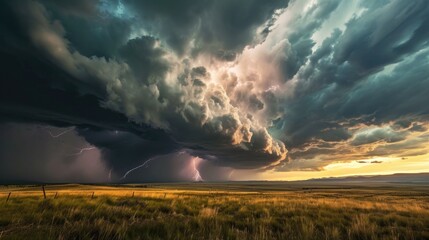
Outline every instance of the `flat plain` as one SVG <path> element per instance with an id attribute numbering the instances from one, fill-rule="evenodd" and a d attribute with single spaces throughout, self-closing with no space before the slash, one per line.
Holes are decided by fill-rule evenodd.
<path id="1" fill-rule="evenodd" d="M 91 185 L 69 184 L 45 185 L 46 200 L 40 185 L 18 185 L 0 186 L 0 239 L 429 239 L 429 185 L 422 184 L 354 183 L 263 182 L 227 182 L 219 183 L 134 184 L 120 185 Z"/>

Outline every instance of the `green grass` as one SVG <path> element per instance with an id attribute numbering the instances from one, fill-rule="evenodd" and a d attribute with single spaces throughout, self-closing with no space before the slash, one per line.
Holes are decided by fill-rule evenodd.
<path id="1" fill-rule="evenodd" d="M 172 188 L 146 188 L 80 186 L 47 186 L 48 199 L 44 200 L 38 188 L 0 188 L 0 239 L 429 239 L 429 198 L 426 192 L 422 190 L 410 191 L 406 189 L 328 189 L 276 191 L 241 192 L 218 189 L 207 190 L 187 187 L 179 191 Z M 6 204 L 6 199 L 8 191 L 12 191 L 12 196 Z M 55 191 L 59 193 L 57 199 L 53 198 Z M 90 197 L 95 191 L 95 199 Z M 134 191 L 136 196 L 131 197 Z"/>

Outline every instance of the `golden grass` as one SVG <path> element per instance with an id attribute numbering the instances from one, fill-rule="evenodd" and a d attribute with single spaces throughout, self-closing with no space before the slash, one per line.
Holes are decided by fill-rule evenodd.
<path id="1" fill-rule="evenodd" d="M 284 191 L 266 191 L 259 189 L 252 191 L 245 187 L 243 191 L 220 188 L 179 187 L 153 186 L 146 188 L 127 186 L 114 187 L 108 186 L 76 185 L 46 186 L 48 200 L 44 200 L 40 186 L 28 187 L 0 187 L 0 239 L 195 239 L 429 239 L 429 193 L 424 189 L 394 188 L 315 189 L 311 190 L 296 189 Z M 11 197 L 6 204 L 6 199 L 8 192 L 12 192 Z"/>

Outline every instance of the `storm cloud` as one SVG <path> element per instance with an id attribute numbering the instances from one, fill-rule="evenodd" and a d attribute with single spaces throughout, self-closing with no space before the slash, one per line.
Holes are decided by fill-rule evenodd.
<path id="1" fill-rule="evenodd" d="M 28 164 L 43 166 L 57 158 L 60 165 L 66 152 L 49 147 L 32 158 L 18 155 L 14 161 L 13 154 L 18 148 L 9 148 L 4 143 L 27 126 L 43 126 L 36 134 L 46 135 L 46 126 L 61 131 L 71 128 L 80 145 L 93 147 L 99 155 L 95 156 L 100 172 L 97 178 L 76 174 L 62 166 L 59 171 L 71 174 L 68 178 L 38 177 L 47 174 L 45 168 L 27 178 L 25 174 L 5 175 L 3 180 L 78 181 L 123 181 L 126 174 L 126 181 L 175 181 L 198 180 L 195 170 L 206 180 L 229 179 L 233 169 L 287 171 L 295 170 L 318 171 L 334 161 L 354 161 L 382 156 L 403 157 L 427 153 L 429 118 L 428 92 L 429 86 L 429 2 L 422 0 L 411 3 L 395 0 L 377 2 L 365 1 L 208 1 L 190 0 L 177 2 L 165 1 L 102 0 L 81 1 L 21 0 L 1 3 L 0 13 L 1 91 L 0 101 L 2 154 L 0 173 Z M 24 148 L 34 139 L 25 132 L 15 144 Z M 78 169 L 85 160 L 68 156 Z M 54 146 L 58 139 L 48 135 L 44 143 Z M 75 140 L 66 135 L 62 141 L 75 145 Z M 44 157 L 48 152 L 56 152 L 53 158 Z M 141 165 L 149 161 L 152 168 Z"/>

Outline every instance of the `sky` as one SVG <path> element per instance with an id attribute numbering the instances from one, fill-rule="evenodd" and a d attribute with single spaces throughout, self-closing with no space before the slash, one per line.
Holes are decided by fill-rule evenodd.
<path id="1" fill-rule="evenodd" d="M 188 0 L 180 1 L 158 0 L 82 0 L 66 1 L 44 0 L 19 0 L 0 2 L 0 75 L 0 182 L 157 182 L 180 181 L 275 180 L 291 180 L 354 175 L 429 172 L 429 1 L 379 0 L 289 0 Z"/>

